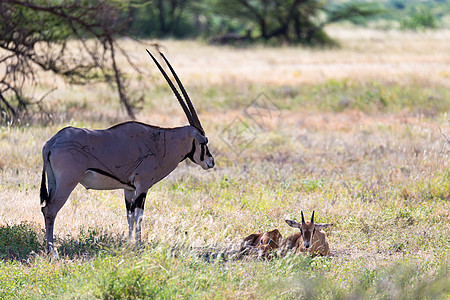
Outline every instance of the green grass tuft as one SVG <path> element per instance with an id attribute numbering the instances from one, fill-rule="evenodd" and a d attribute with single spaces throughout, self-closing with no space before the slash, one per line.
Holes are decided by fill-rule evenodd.
<path id="1" fill-rule="evenodd" d="M 26 222 L 22 222 L 18 224 L 1 226 L 0 227 L 0 260 L 24 260 L 33 252 L 40 252 L 43 248 L 42 236 L 38 233 L 40 230 L 37 225 Z"/>

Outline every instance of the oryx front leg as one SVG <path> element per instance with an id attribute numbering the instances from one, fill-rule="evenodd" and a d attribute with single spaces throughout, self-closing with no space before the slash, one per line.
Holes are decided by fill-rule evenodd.
<path id="1" fill-rule="evenodd" d="M 137 243 L 141 243 L 141 224 L 143 219 L 144 207 L 146 195 L 146 193 L 141 193 L 137 198 L 135 201 L 135 211 L 134 216 L 136 227 L 136 241 Z"/>
<path id="2" fill-rule="evenodd" d="M 129 228 L 129 232 L 128 239 L 130 242 L 132 237 L 134 227 L 135 219 L 134 215 L 135 209 L 135 204 L 134 206 L 136 195 L 136 191 L 132 191 L 126 190 L 124 191 L 125 197 L 125 201 L 127 212 L 127 219 Z"/>
<path id="3" fill-rule="evenodd" d="M 135 236 L 136 242 L 141 243 L 141 225 L 143 217 L 144 208 L 146 193 L 142 193 L 136 196 L 136 191 L 129 191 L 125 190 L 125 199 L 127 211 L 127 217 L 129 228 L 129 239 L 131 242 L 132 234 L 135 229 Z"/>

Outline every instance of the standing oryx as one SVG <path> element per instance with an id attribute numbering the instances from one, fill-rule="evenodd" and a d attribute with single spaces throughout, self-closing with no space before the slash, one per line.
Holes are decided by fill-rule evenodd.
<path id="1" fill-rule="evenodd" d="M 137 122 L 127 122 L 119 124 L 105 130 L 94 130 L 81 128 L 67 127 L 61 130 L 50 139 L 43 147 L 43 169 L 40 195 L 42 210 L 44 217 L 48 252 L 54 252 L 53 239 L 53 232 L 55 217 L 77 184 L 81 183 L 85 188 L 102 190 L 123 189 L 125 198 L 130 238 L 135 226 L 137 242 L 141 237 L 141 224 L 147 190 L 174 170 L 180 162 L 187 158 L 199 165 L 205 170 L 214 167 L 214 159 L 207 146 L 208 140 L 198 118 L 197 114 L 184 88 L 175 72 L 166 58 L 161 54 L 172 73 L 185 99 L 182 98 L 176 88 L 154 56 L 147 50 L 170 86 L 187 116 L 190 126 L 171 128 L 162 128 Z M 48 192 L 46 185 L 46 174 L 48 178 Z"/>

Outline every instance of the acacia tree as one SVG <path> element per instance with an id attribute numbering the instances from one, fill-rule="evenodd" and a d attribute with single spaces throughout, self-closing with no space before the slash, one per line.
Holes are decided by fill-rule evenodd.
<path id="1" fill-rule="evenodd" d="M 203 10 L 203 0 L 130 0 L 128 8 L 131 18 L 129 31 L 132 35 L 151 37 L 179 37 L 194 36 L 200 32 L 196 26 L 196 20 L 198 12 Z"/>
<path id="2" fill-rule="evenodd" d="M 38 70 L 50 71 L 65 78 L 71 82 L 81 84 L 94 80 L 108 82 L 115 85 L 121 102 L 130 117 L 134 119 L 133 105 L 124 86 L 124 77 L 116 62 L 117 53 L 121 52 L 132 66 L 135 67 L 124 52 L 116 42 L 116 37 L 121 36 L 126 28 L 127 16 L 120 2 L 101 0 L 84 1 L 76 0 L 36 0 L 32 1 L 22 0 L 0 0 L 0 58 L 0 109 L 2 122 L 12 121 L 28 113 L 31 107 L 39 102 L 31 95 L 26 95 L 23 89 L 25 85 L 36 85 L 40 82 L 37 74 Z"/>
<path id="3" fill-rule="evenodd" d="M 215 13 L 235 21 L 252 32 L 252 39 L 265 41 L 274 40 L 278 42 L 312 44 L 328 43 L 331 39 L 326 34 L 323 29 L 326 24 L 343 20 L 350 20 L 354 18 L 371 16 L 380 12 L 381 10 L 370 3 L 360 3 L 352 2 L 341 5 L 330 5 L 327 1 L 307 0 L 209 0 L 215 9 Z"/>

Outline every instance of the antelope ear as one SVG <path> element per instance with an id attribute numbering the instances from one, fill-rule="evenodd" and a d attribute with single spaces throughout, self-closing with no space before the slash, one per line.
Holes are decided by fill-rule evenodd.
<path id="1" fill-rule="evenodd" d="M 320 230 L 323 229 L 333 226 L 333 224 L 329 223 L 315 223 L 315 228 Z"/>
<path id="2" fill-rule="evenodd" d="M 285 220 L 286 223 L 291 227 L 292 227 L 296 228 L 301 229 L 301 225 L 298 222 L 290 220 Z"/>

